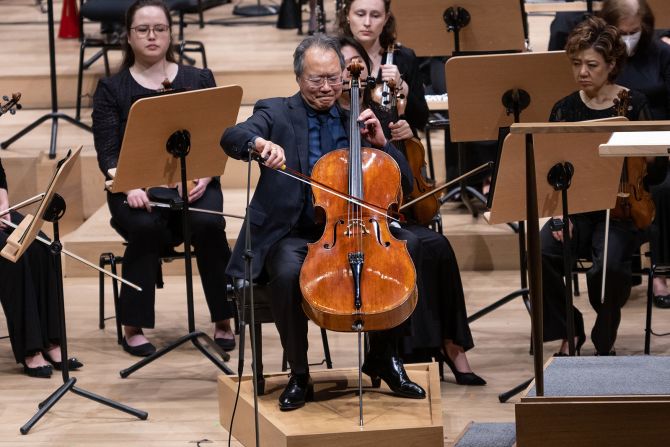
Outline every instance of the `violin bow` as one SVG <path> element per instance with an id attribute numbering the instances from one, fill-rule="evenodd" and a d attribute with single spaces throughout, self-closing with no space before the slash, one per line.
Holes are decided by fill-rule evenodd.
<path id="1" fill-rule="evenodd" d="M 398 209 L 402 210 L 407 208 L 431 195 L 433 195 L 442 190 L 447 188 L 452 185 L 461 181 L 468 177 L 491 168 L 494 163 L 492 162 L 487 162 L 472 170 L 456 178 L 441 185 L 436 187 L 432 190 L 423 194 L 404 204 Z"/>

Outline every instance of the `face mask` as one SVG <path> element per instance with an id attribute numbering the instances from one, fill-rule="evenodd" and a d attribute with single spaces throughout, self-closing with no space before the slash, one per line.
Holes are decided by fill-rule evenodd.
<path id="1" fill-rule="evenodd" d="M 628 57 L 633 55 L 641 37 L 641 31 L 631 34 L 622 36 L 622 39 L 626 46 Z"/>

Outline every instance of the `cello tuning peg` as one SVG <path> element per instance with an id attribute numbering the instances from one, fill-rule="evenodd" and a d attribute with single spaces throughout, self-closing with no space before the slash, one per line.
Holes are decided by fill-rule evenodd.
<path id="1" fill-rule="evenodd" d="M 4 95 L 3 95 L 2 99 L 5 101 L 8 101 L 9 100 L 8 96 Z"/>
<path id="2" fill-rule="evenodd" d="M 23 107 L 23 105 L 21 104 L 16 104 L 15 107 L 17 110 L 21 110 Z"/>

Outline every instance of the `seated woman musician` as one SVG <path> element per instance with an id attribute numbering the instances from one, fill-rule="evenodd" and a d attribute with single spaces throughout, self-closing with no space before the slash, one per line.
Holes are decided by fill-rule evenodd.
<path id="1" fill-rule="evenodd" d="M 124 59 L 121 71 L 112 77 L 100 80 L 95 95 L 92 115 L 95 146 L 100 168 L 107 179 L 109 170 L 116 167 L 130 107 L 135 99 L 168 89 L 187 90 L 214 87 L 215 83 L 211 70 L 178 65 L 172 52 L 171 15 L 161 0 L 138 0 L 129 7 L 126 16 L 127 39 L 124 43 Z M 123 284 L 120 296 L 120 318 L 124 328 L 123 349 L 132 355 L 145 356 L 155 353 L 155 348 L 144 335 L 143 328 L 153 328 L 155 323 L 154 307 L 155 287 L 160 255 L 166 248 L 181 242 L 181 218 L 179 214 L 150 207 L 148 194 L 143 188 L 121 193 L 108 193 L 107 200 L 112 217 L 112 225 L 127 241 L 123 264 L 123 277 L 140 286 L 143 291 L 139 292 Z M 215 322 L 214 339 L 223 350 L 233 350 L 236 342 L 229 322 L 234 313 L 231 304 L 226 298 L 227 279 L 223 273 L 230 256 L 225 230 L 225 220 L 216 214 L 190 213 L 189 217 L 197 263 L 212 322 Z M 223 209 L 223 199 L 219 178 L 195 179 L 195 185 L 188 195 L 189 203 L 198 208 L 219 211 Z"/>
<path id="2" fill-rule="evenodd" d="M 475 346 L 467 320 L 467 314 L 458 264 L 453 249 L 445 236 L 424 226 L 413 223 L 403 223 L 402 227 L 405 231 L 401 237 L 408 238 L 407 233 L 420 244 L 422 257 L 421 265 L 417 267 L 417 273 L 422 277 L 419 283 L 419 298 L 417 307 L 411 317 L 411 335 L 404 338 L 403 357 L 408 360 L 426 361 L 435 350 L 451 369 L 458 384 L 465 385 L 483 385 L 487 383 L 472 371 L 465 352 Z M 361 74 L 362 79 L 366 79 L 370 62 L 367 54 L 361 45 L 351 37 L 343 36 L 340 39 L 341 51 L 348 65 L 354 57 L 364 61 L 366 69 Z M 387 138 L 395 143 L 413 137 L 413 132 L 406 120 L 401 119 L 384 127 Z M 344 108 L 348 108 L 350 99 L 349 94 L 345 93 L 340 97 L 340 105 Z M 369 89 L 365 89 L 363 99 L 366 108 L 370 100 Z M 348 79 L 348 71 L 344 69 L 343 78 Z"/>
<path id="3" fill-rule="evenodd" d="M 58 304 L 57 268 L 54 257 L 50 254 L 49 247 L 35 240 L 16 263 L 0 256 L 0 299 L 6 318 L 10 341 L 16 362 L 23 365 L 23 372 L 30 377 L 49 378 L 54 368 L 58 370 L 62 368 L 60 345 L 60 310 Z M 0 162 L 0 220 L 0 250 L 4 247 L 13 228 L 2 220 L 9 220 L 18 225 L 23 219 L 22 215 L 14 211 L 7 212 L 9 205 L 7 180 L 5 172 Z M 67 367 L 73 371 L 84 365 L 75 358 L 69 358 Z"/>
<path id="4" fill-rule="evenodd" d="M 574 29 L 568 38 L 566 52 L 571 62 L 573 74 L 579 90 L 557 102 L 551 111 L 550 121 L 570 122 L 624 116 L 631 120 L 643 120 L 649 117 L 647 102 L 643 94 L 616 84 L 615 80 L 625 60 L 626 47 L 618 30 L 599 18 L 588 18 Z M 587 275 L 589 301 L 598 315 L 590 335 L 597 355 L 612 355 L 621 316 L 621 309 L 626 302 L 631 290 L 631 260 L 640 228 L 636 228 L 631 218 L 611 218 L 609 232 L 604 303 L 601 304 L 601 287 L 604 261 L 605 227 L 606 211 L 598 211 L 571 215 L 568 220 L 571 237 L 571 256 L 590 256 L 593 264 Z M 544 298 L 544 341 L 563 340 L 557 355 L 566 355 L 568 351 L 563 271 L 563 234 L 556 225 L 556 220 L 552 219 L 541 229 L 543 294 Z M 668 160 L 659 157 L 641 161 L 644 168 L 639 173 L 646 185 L 656 184 L 664 179 Z M 586 338 L 582 314 L 574 307 L 575 344 L 578 353 Z"/>

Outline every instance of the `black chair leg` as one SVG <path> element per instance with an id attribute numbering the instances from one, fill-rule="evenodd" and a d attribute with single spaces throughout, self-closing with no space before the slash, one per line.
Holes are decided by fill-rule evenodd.
<path id="1" fill-rule="evenodd" d="M 265 390 L 265 382 L 263 374 L 262 351 L 262 327 L 261 323 L 256 323 L 254 326 L 253 331 L 250 331 L 252 337 L 252 343 L 255 343 L 256 349 L 255 356 L 253 360 L 254 364 L 256 367 L 257 377 L 258 379 L 256 384 L 257 388 L 258 395 L 263 395 Z M 245 347 L 240 346 L 240 350 Z"/>
<path id="2" fill-rule="evenodd" d="M 112 281 L 114 305 L 116 318 L 115 318 L 117 334 L 117 344 L 122 345 L 122 327 L 119 316 L 120 315 L 119 308 L 119 297 L 118 282 L 115 278 Z M 113 274 L 117 275 L 116 262 L 123 258 L 117 258 L 112 254 L 110 258 L 110 267 Z"/>
<path id="3" fill-rule="evenodd" d="M 652 265 L 649 270 L 648 279 L 647 301 L 646 306 L 645 336 L 644 341 L 644 354 L 649 356 L 650 352 L 650 346 L 652 318 L 653 304 L 653 284 L 656 266 Z"/>
<path id="4" fill-rule="evenodd" d="M 105 329 L 105 305 L 104 301 L 105 293 L 105 276 L 101 271 L 99 274 L 99 329 Z M 100 254 L 99 263 L 99 267 L 103 270 L 106 264 L 105 258 L 108 254 Z"/>

